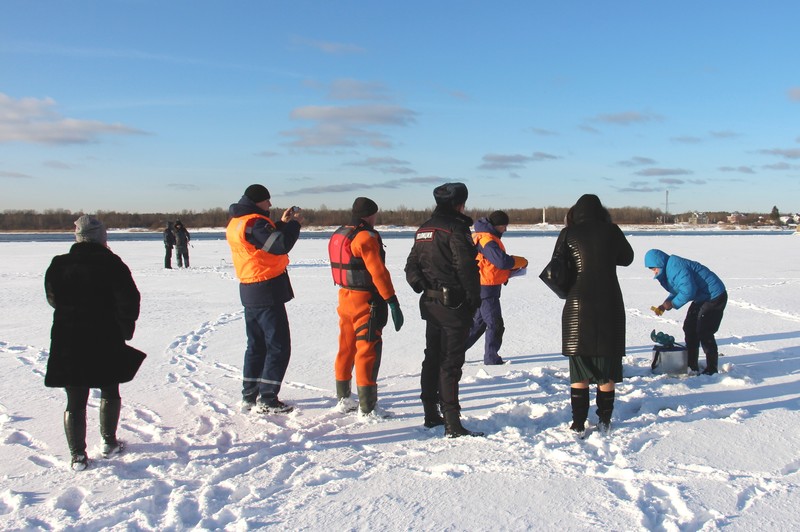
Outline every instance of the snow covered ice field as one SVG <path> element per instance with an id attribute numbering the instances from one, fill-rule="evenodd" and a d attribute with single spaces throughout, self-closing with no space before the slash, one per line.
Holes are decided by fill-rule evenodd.
<path id="1" fill-rule="evenodd" d="M 287 305 L 293 334 L 293 352 L 281 398 L 297 406 L 294 414 L 270 417 L 239 413 L 241 366 L 245 342 L 242 311 L 226 242 L 193 241 L 190 270 L 163 270 L 163 246 L 157 241 L 113 241 L 109 245 L 129 266 L 142 294 L 142 312 L 132 344 L 149 355 L 134 381 L 121 386 L 123 405 L 118 436 L 128 444 L 124 456 L 101 460 L 96 390 L 89 399 L 88 420 L 89 470 L 72 472 L 62 427 L 65 393 L 43 387 L 52 313 L 43 293 L 43 275 L 53 255 L 67 252 L 69 243 L 0 243 L 0 370 L 3 382 L 0 403 L 0 530 L 256 530 L 683 530 L 798 530 L 800 499 L 800 236 L 723 233 L 711 236 L 629 236 L 637 256 L 630 267 L 618 269 L 627 311 L 627 351 L 624 383 L 618 386 L 612 434 L 593 433 L 578 442 L 566 430 L 570 419 L 567 360 L 560 355 L 561 303 L 536 276 L 551 254 L 555 237 L 505 237 L 507 249 L 532 261 L 527 277 L 511 279 L 501 298 L 507 328 L 502 353 L 510 365 L 482 366 L 482 341 L 468 352 L 460 393 L 466 427 L 487 432 L 487 438 L 444 439 L 441 428 L 423 429 L 418 377 L 424 348 L 424 323 L 418 316 L 417 297 L 404 282 L 403 268 L 412 239 L 386 238 L 387 260 L 406 320 L 400 333 L 386 326 L 378 403 L 393 416 L 378 423 L 335 412 L 333 364 L 337 339 L 336 290 L 331 281 L 324 239 L 301 239 L 291 255 L 290 274 L 297 297 Z M 723 279 L 731 297 L 717 338 L 722 352 L 720 375 L 683 377 L 650 374 L 652 329 L 680 338 L 685 308 L 656 318 L 648 309 L 666 296 L 641 260 L 651 246 L 705 263 Z"/>

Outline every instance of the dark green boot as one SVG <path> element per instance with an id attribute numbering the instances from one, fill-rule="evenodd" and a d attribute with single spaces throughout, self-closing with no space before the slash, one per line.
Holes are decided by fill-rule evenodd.
<path id="1" fill-rule="evenodd" d="M 359 407 L 361 415 L 367 415 L 374 412 L 377 401 L 377 385 L 372 386 L 357 386 L 359 401 Z"/>

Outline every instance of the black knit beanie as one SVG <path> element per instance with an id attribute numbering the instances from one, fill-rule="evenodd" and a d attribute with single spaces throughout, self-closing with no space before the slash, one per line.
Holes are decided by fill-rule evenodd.
<path id="1" fill-rule="evenodd" d="M 366 197 L 359 197 L 355 199 L 352 208 L 352 213 L 354 217 L 365 218 L 370 216 L 378 212 L 378 205 L 372 200 Z"/>
<path id="2" fill-rule="evenodd" d="M 253 184 L 248 186 L 244 193 L 245 196 L 255 203 L 259 203 L 266 200 L 270 199 L 270 194 L 267 188 L 262 185 L 258 184 Z"/>
<path id="3" fill-rule="evenodd" d="M 498 210 L 491 213 L 488 219 L 490 223 L 494 226 L 505 225 L 509 225 L 509 216 L 503 211 Z"/>

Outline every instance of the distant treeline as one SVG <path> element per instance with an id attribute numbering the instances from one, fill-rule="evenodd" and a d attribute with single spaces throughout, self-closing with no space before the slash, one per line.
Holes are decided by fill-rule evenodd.
<path id="1" fill-rule="evenodd" d="M 86 213 L 67 210 L 46 210 L 42 212 L 31 210 L 7 210 L 0 213 L 0 231 L 74 231 L 74 222 L 81 214 L 92 214 L 105 223 L 108 228 L 121 229 L 164 230 L 168 221 L 180 220 L 187 228 L 198 227 L 226 227 L 228 220 L 227 209 L 217 208 L 198 212 L 188 211 L 165 213 L 133 213 L 110 211 L 101 211 Z M 662 210 L 642 207 L 609 208 L 614 223 L 622 224 L 645 224 L 672 223 L 676 221 L 688 221 L 690 213 L 676 215 L 668 214 L 666 221 Z M 536 224 L 541 223 L 562 224 L 569 207 L 550 206 L 545 208 L 537 207 L 522 209 L 506 209 L 512 224 Z M 381 210 L 377 222 L 382 225 L 417 226 L 430 216 L 432 209 L 418 210 L 400 208 Z M 337 226 L 348 222 L 350 218 L 350 209 L 304 209 L 304 224 L 310 226 Z M 706 213 L 709 224 L 727 220 L 728 212 Z M 489 215 L 494 209 L 468 209 L 465 213 L 474 219 Z M 739 223 L 756 223 L 761 215 L 751 214 Z M 273 208 L 271 212 L 275 218 L 283 212 L 284 208 Z"/>

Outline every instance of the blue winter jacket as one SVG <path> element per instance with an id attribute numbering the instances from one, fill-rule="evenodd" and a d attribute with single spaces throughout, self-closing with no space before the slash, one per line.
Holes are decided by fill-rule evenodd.
<path id="1" fill-rule="evenodd" d="M 676 255 L 669 255 L 659 249 L 651 249 L 646 253 L 644 261 L 647 268 L 660 267 L 660 273 L 655 277 L 670 294 L 667 299 L 671 301 L 674 308 L 678 309 L 690 301 L 701 303 L 718 297 L 724 293 L 726 289 L 723 283 L 716 274 L 700 263 L 686 259 Z"/>
<path id="2" fill-rule="evenodd" d="M 485 246 L 477 245 L 477 250 L 490 262 L 499 269 L 509 270 L 513 268 L 515 263 L 514 258 L 501 249 L 495 242 L 490 242 Z M 474 233 L 490 233 L 498 238 L 502 238 L 502 236 L 489 221 L 485 216 L 475 221 L 474 228 Z M 500 296 L 502 285 L 481 285 L 481 299 Z"/>

